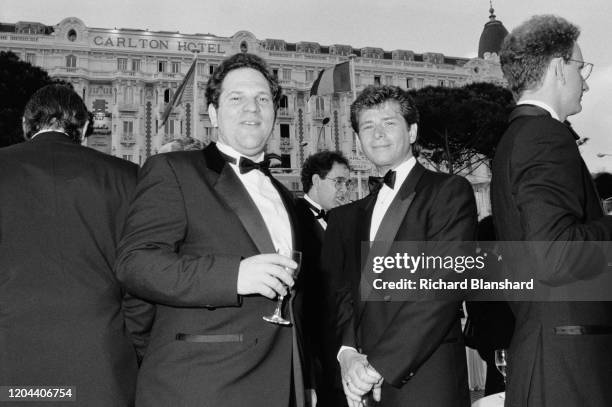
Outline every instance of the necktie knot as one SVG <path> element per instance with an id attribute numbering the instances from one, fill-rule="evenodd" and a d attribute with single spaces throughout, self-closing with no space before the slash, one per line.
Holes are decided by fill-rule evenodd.
<path id="1" fill-rule="evenodd" d="M 319 209 L 315 209 L 315 210 L 317 213 L 318 214 L 314 217 L 317 219 L 322 219 L 326 221 L 328 216 L 327 212 L 323 209 L 317 210 Z"/>
<path id="2" fill-rule="evenodd" d="M 377 177 L 371 176 L 368 178 L 368 182 L 370 193 L 377 193 L 382 187 L 383 184 L 387 185 L 389 188 L 393 189 L 395 184 L 396 172 L 390 169 L 383 177 Z"/>

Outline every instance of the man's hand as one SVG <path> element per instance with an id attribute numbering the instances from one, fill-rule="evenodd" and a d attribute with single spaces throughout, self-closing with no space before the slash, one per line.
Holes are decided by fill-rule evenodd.
<path id="1" fill-rule="evenodd" d="M 240 295 L 259 294 L 272 299 L 276 298 L 278 294 L 283 296 L 287 294 L 287 287 L 292 287 L 294 283 L 291 270 L 287 270 L 286 267 L 293 270 L 298 267 L 296 262 L 285 256 L 277 254 L 260 254 L 242 260 L 239 267 L 237 285 L 237 293 Z"/>
<path id="2" fill-rule="evenodd" d="M 373 395 L 378 402 L 380 399 L 380 390 L 383 379 L 381 375 L 368 363 L 366 355 L 361 354 L 353 349 L 345 349 L 340 354 L 338 358 L 340 363 L 343 387 L 349 407 L 357 407 L 361 406 L 361 397 L 372 389 L 374 391 Z"/>

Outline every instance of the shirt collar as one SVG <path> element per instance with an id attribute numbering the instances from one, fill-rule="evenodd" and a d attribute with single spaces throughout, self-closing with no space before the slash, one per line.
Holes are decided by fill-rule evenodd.
<path id="1" fill-rule="evenodd" d="M 218 141 L 217 144 L 217 148 L 223 153 L 235 159 L 235 166 L 239 161 L 240 157 L 250 158 L 238 153 L 235 149 L 228 145 Z M 262 152 L 251 160 L 255 162 L 259 162 L 263 161 L 264 157 L 264 152 Z"/>
<path id="2" fill-rule="evenodd" d="M 524 99 L 526 100 L 521 100 L 520 99 L 516 106 L 520 105 L 534 105 L 539 107 L 547 111 L 552 117 L 558 121 L 560 121 L 560 119 L 558 115 L 552 107 L 545 103 L 541 101 L 533 99 Z"/>
<path id="3" fill-rule="evenodd" d="M 305 194 L 304 197 L 305 200 L 318 209 L 321 210 L 323 209 L 320 205 L 311 198 L 307 195 L 309 194 Z"/>
<path id="4" fill-rule="evenodd" d="M 396 177 L 394 186 L 393 190 L 397 190 L 403 183 L 412 169 L 416 163 L 416 160 L 414 156 L 411 156 L 409 159 L 403 162 L 396 167 L 391 169 L 396 172 Z M 383 186 L 388 188 L 386 185 Z"/>
<path id="5" fill-rule="evenodd" d="M 67 133 L 63 131 L 59 130 L 51 129 L 44 129 L 39 131 L 30 137 L 30 140 L 32 140 L 37 136 L 44 133 L 60 133 L 65 135 L 68 137 L 69 137 Z"/>

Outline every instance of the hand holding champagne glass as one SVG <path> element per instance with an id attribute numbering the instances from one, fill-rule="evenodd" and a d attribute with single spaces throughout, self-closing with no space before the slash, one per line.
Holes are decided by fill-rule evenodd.
<path id="1" fill-rule="evenodd" d="M 272 323 L 283 325 L 290 325 L 291 321 L 283 317 L 282 312 L 282 308 L 285 296 L 281 295 L 278 295 L 275 309 L 272 315 L 261 317 L 266 321 Z M 292 272 L 293 278 L 296 279 L 301 266 L 302 254 L 300 251 L 293 250 L 289 252 L 284 252 L 279 249 L 278 253 L 285 256 L 289 257 L 297 263 L 297 267 L 293 270 L 286 268 L 286 270 Z"/>

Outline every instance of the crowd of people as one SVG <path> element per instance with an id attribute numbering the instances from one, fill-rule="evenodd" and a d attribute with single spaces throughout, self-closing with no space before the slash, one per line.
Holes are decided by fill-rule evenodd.
<path id="1" fill-rule="evenodd" d="M 38 90 L 26 106 L 22 121 L 26 142 L 0 150 L 0 387 L 74 387 L 77 406 L 161 406 L 416 406 L 459 407 L 470 406 L 465 347 L 460 320 L 461 301 L 368 301 L 361 290 L 365 242 L 476 241 L 477 213 L 473 190 L 465 177 L 429 171 L 418 162 L 413 148 L 418 136 L 419 112 L 407 91 L 395 86 L 367 86 L 351 105 L 351 123 L 363 151 L 376 170 L 369 196 L 351 203 L 347 198 L 354 186 L 348 161 L 341 153 L 325 151 L 309 156 L 302 169 L 303 198 L 296 198 L 270 174 L 264 148 L 271 137 L 282 90 L 263 59 L 249 52 L 225 58 L 208 81 L 205 95 L 212 124 L 218 129 L 218 140 L 203 147 L 154 155 L 141 167 L 79 145 L 90 123 L 86 105 L 72 89 L 54 84 Z M 566 118 L 579 112 L 592 65 L 584 61 L 578 42 L 579 29 L 561 17 L 534 16 L 508 34 L 500 53 L 501 67 L 517 102 L 493 160 L 491 192 L 495 238 L 507 241 L 612 241 L 612 217 L 605 215 Z M 510 344 L 505 406 L 513 407 L 611 406 L 612 346 L 612 302 L 512 302 L 515 329 Z M 580 275 L 540 275 L 536 277 L 554 286 Z M 267 322 L 278 300 L 288 324 Z M 301 259 L 286 254 L 301 251 Z"/>

